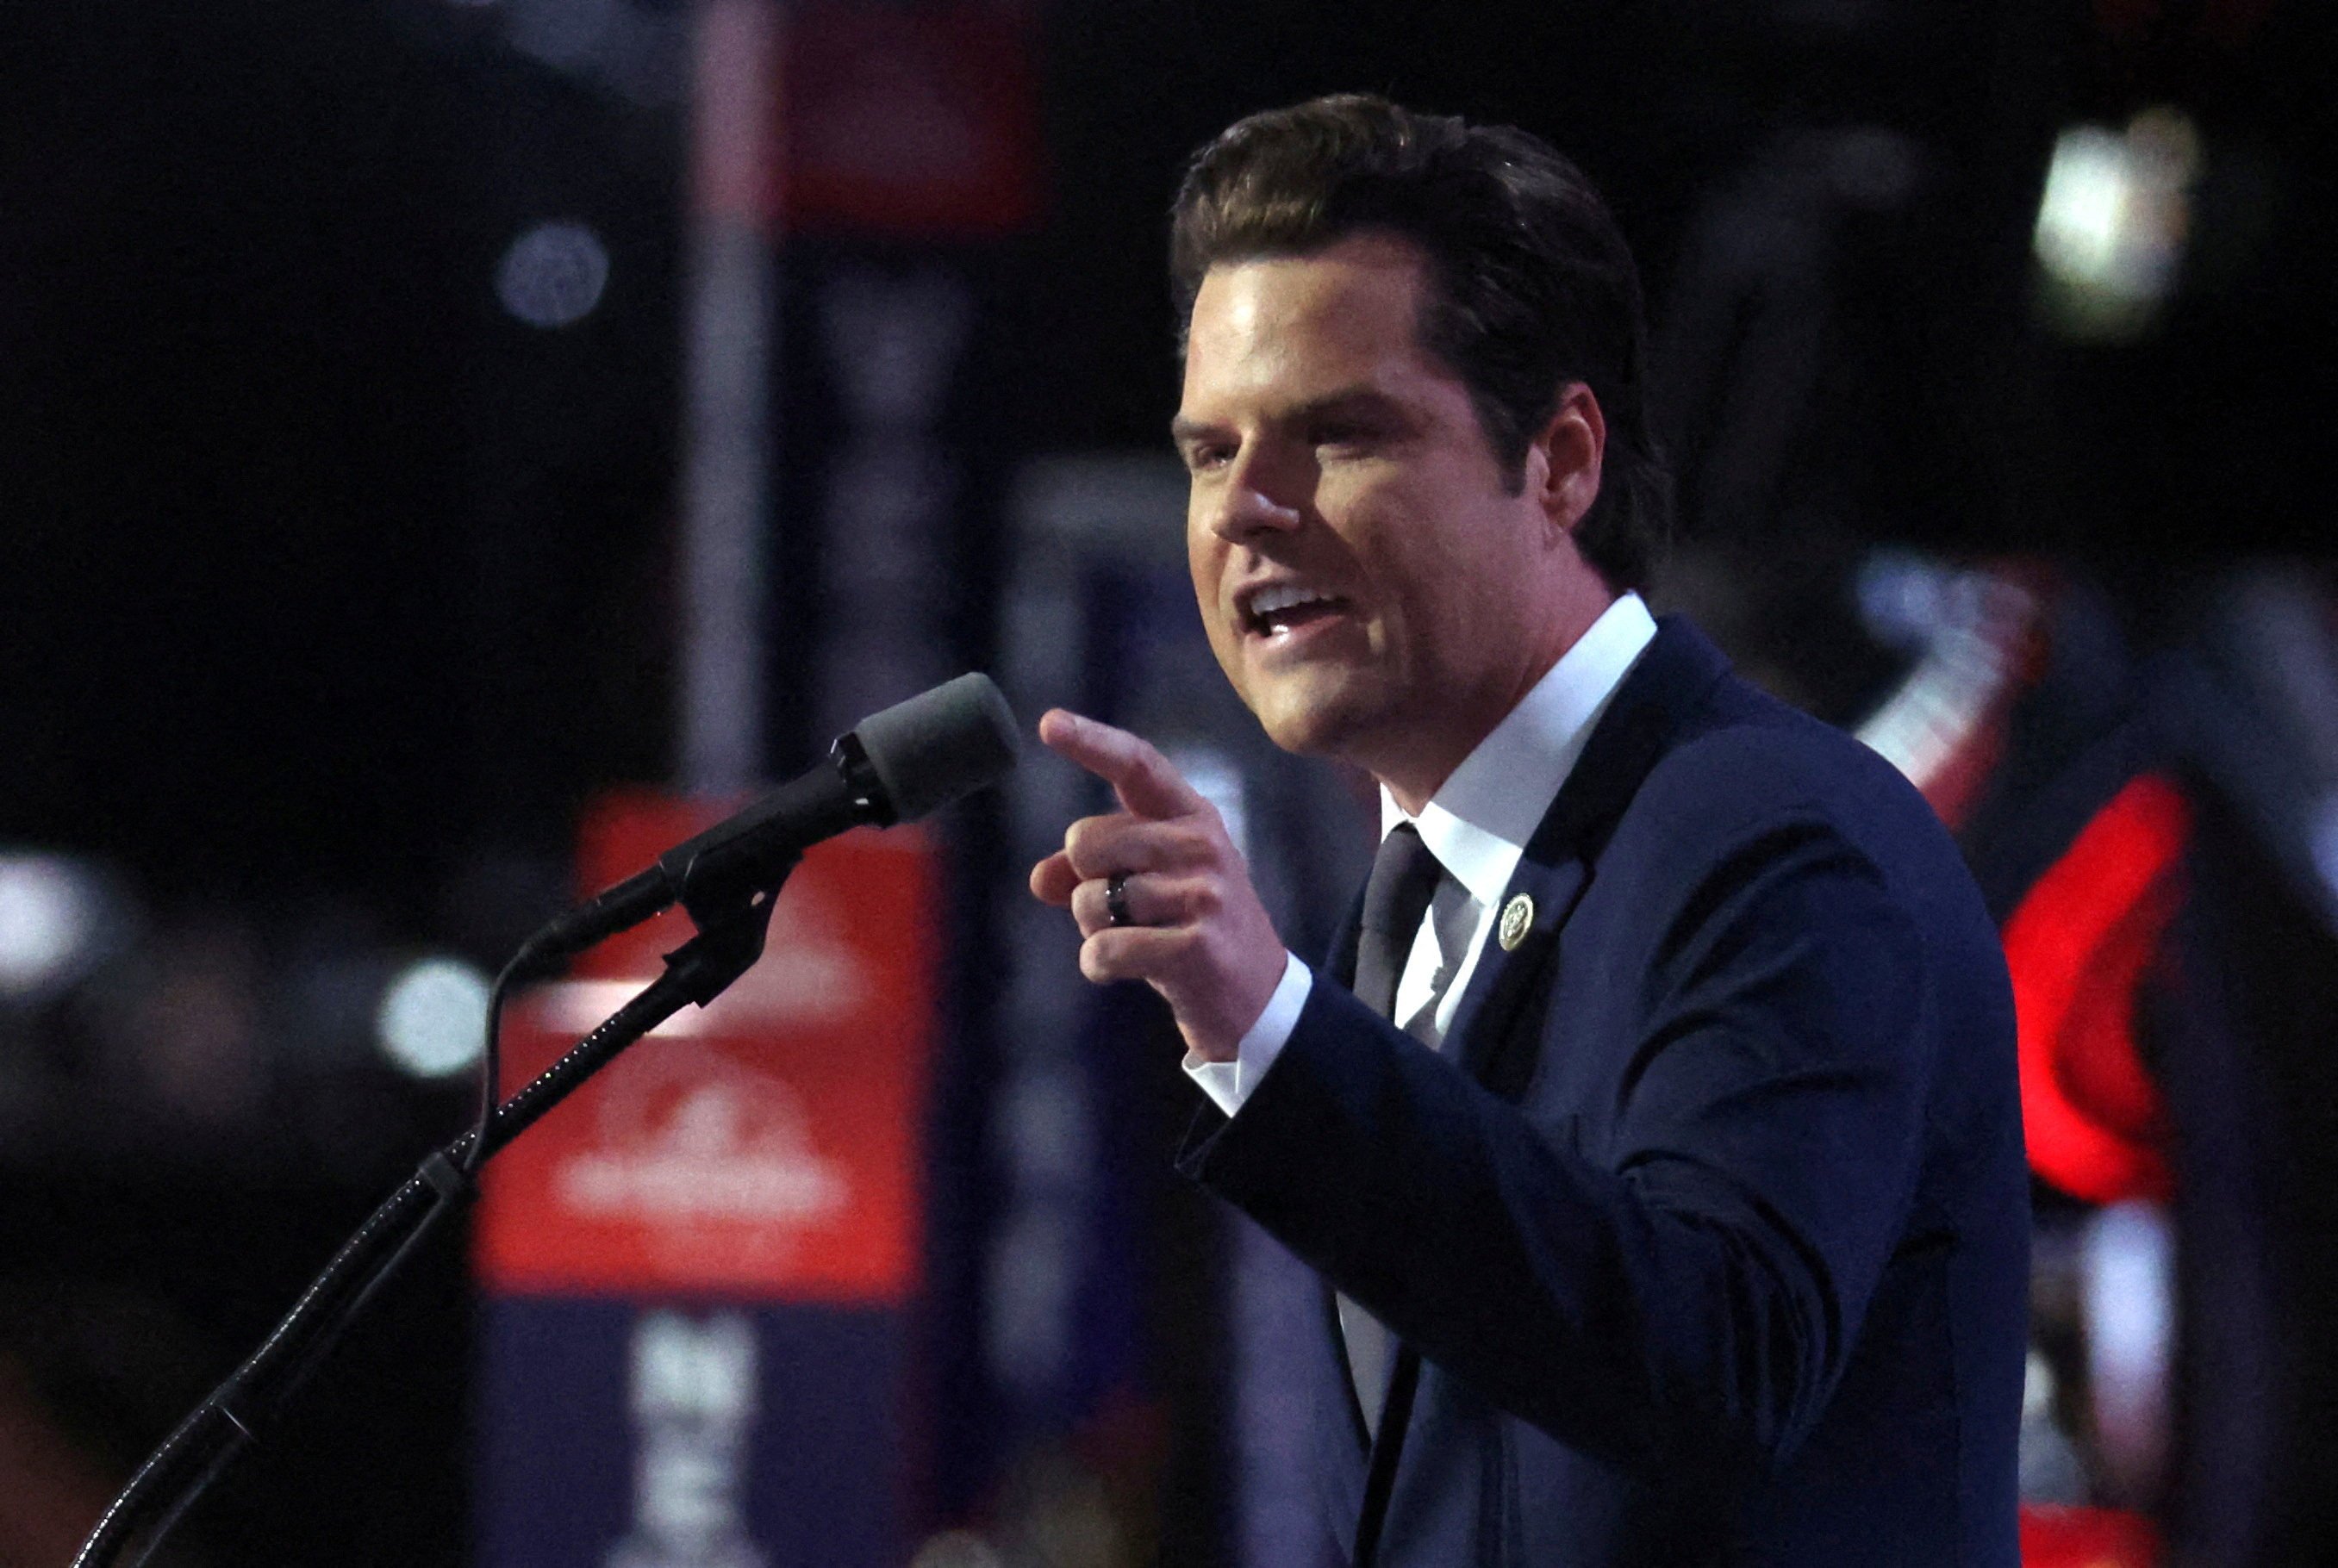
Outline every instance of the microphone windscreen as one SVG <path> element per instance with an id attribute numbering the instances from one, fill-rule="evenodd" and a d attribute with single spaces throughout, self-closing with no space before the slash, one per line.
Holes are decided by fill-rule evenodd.
<path id="1" fill-rule="evenodd" d="M 1002 779 L 1014 768 L 1017 749 L 1017 721 L 996 684 L 986 675 L 971 671 L 870 716 L 853 730 L 898 821 L 914 821 L 963 796 Z"/>

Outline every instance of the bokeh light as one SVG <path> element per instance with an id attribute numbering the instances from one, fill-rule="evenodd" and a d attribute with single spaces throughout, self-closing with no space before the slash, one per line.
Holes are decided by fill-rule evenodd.
<path id="1" fill-rule="evenodd" d="M 490 985 L 487 977 L 474 965 L 447 956 L 419 960 L 400 972 L 385 990 L 376 1018 L 378 1039 L 385 1054 L 401 1070 L 418 1078 L 438 1078 L 460 1072 L 476 1063 L 483 1050 Z"/>
<path id="2" fill-rule="evenodd" d="M 525 231 L 506 250 L 496 273 L 496 292 L 510 314 L 533 326 L 549 329 L 573 325 L 591 313 L 600 303 L 609 279 L 612 263 L 601 237 L 587 225 L 571 221 L 547 221 Z"/>

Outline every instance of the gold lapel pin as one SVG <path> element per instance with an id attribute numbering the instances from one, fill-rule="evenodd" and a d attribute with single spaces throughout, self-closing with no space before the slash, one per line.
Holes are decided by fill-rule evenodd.
<path id="1" fill-rule="evenodd" d="M 1521 945 L 1532 926 L 1535 909 L 1532 898 L 1526 894 L 1518 894 L 1508 899 L 1502 911 L 1498 927 L 1498 943 L 1505 952 L 1514 951 Z"/>

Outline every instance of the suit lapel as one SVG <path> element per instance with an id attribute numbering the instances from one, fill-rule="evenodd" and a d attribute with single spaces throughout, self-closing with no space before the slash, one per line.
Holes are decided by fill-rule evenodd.
<path id="1" fill-rule="evenodd" d="M 1505 909 L 1520 897 L 1531 900 L 1531 922 L 1518 941 L 1508 950 L 1491 935 L 1456 1011 L 1449 1035 L 1458 1043 L 1457 1063 L 1470 1076 L 1507 1100 L 1516 1100 L 1525 1082 L 1504 1069 L 1518 1052 L 1508 1048 L 1537 1032 L 1522 1011 L 1548 990 L 1543 982 L 1556 954 L 1558 934 L 1587 887 L 1591 869 L 1582 855 L 1571 855 L 1555 866 L 1522 859 L 1505 894 Z"/>

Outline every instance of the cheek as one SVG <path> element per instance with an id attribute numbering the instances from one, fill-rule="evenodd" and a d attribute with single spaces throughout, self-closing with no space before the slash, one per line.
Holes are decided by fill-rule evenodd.
<path id="1" fill-rule="evenodd" d="M 1232 673 L 1231 655 L 1235 640 L 1221 612 L 1221 588 L 1229 552 L 1224 543 L 1207 530 L 1188 527 L 1188 564 L 1198 612 L 1208 640 L 1220 662 Z"/>
<path id="2" fill-rule="evenodd" d="M 1186 534 L 1189 570 L 1198 604 L 1206 622 L 1213 622 L 1218 583 L 1222 575 L 1224 555 L 1224 545 L 1213 534 L 1189 520 Z"/>
<path id="3" fill-rule="evenodd" d="M 1441 617 L 1439 608 L 1454 566 L 1442 536 L 1442 524 L 1434 507 L 1413 504 L 1410 497 L 1383 495 L 1380 505 L 1358 512 L 1348 543 L 1389 622 L 1388 634 L 1403 641 Z"/>
<path id="4" fill-rule="evenodd" d="M 1503 554 L 1488 556 L 1458 514 L 1424 509 L 1375 536 L 1370 562 L 1383 611 L 1374 632 L 1382 653 L 1400 661 L 1413 679 L 1431 680 L 1483 647 L 1513 640 L 1518 631 L 1505 609 L 1505 590 L 1518 577 L 1518 563 Z"/>

